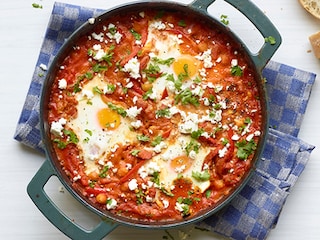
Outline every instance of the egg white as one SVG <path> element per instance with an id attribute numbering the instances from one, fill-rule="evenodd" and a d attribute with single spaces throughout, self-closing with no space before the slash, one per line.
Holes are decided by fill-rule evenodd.
<path id="1" fill-rule="evenodd" d="M 155 57 L 162 60 L 166 60 L 170 58 L 178 59 L 184 57 L 193 59 L 196 64 L 198 61 L 196 58 L 190 55 L 185 55 L 181 53 L 180 49 L 180 45 L 183 41 L 175 34 L 169 34 L 168 32 L 164 33 L 150 26 L 149 29 L 148 38 L 145 45 L 145 51 L 151 50 L 150 55 L 151 61 L 153 57 Z M 168 75 L 172 74 L 176 80 L 178 77 L 175 73 L 172 64 L 169 66 L 162 64 L 157 64 L 160 68 L 162 73 L 165 73 L 165 75 L 157 79 L 153 84 L 153 92 L 156 97 L 156 99 L 160 99 L 165 88 L 174 91 L 174 86 L 171 85 L 174 84 L 166 79 Z M 189 87 L 192 82 L 193 81 L 189 80 L 184 82 L 185 87 Z M 152 26 L 152 24 L 149 25 Z"/>
<path id="2" fill-rule="evenodd" d="M 201 147 L 196 155 L 194 159 L 191 159 L 192 165 L 187 169 L 181 171 L 181 172 L 176 169 L 173 169 L 171 165 L 171 161 L 178 157 L 186 154 L 185 146 L 190 142 L 191 138 L 186 135 L 181 135 L 175 142 L 171 144 L 163 151 L 161 155 L 158 155 L 153 158 L 153 161 L 157 162 L 161 170 L 159 174 L 160 184 L 168 191 L 172 190 L 173 183 L 175 179 L 177 179 L 178 175 L 180 174 L 185 178 L 192 180 L 193 186 L 199 188 L 202 193 L 210 186 L 210 181 L 198 181 L 192 177 L 192 172 L 201 172 L 202 170 L 205 158 L 209 152 L 209 149 Z"/>
<path id="3" fill-rule="evenodd" d="M 97 113 L 100 109 L 107 108 L 107 104 L 102 101 L 100 94 L 92 92 L 92 89 L 97 86 L 101 89 L 107 84 L 98 76 L 89 81 L 83 88 L 81 92 L 77 93 L 75 97 L 78 101 L 77 110 L 78 112 L 77 117 L 69 121 L 66 125 L 76 133 L 79 140 L 78 147 L 81 151 L 81 153 L 86 169 L 85 171 L 87 175 L 91 172 L 99 172 L 99 164 L 103 166 L 107 154 L 116 149 L 118 143 L 127 143 L 135 141 L 136 135 L 129 129 L 130 125 L 130 120 L 121 117 L 121 124 L 116 129 L 112 130 L 103 129 L 100 125 L 97 117 Z M 84 93 L 93 93 L 89 96 L 85 95 Z"/>

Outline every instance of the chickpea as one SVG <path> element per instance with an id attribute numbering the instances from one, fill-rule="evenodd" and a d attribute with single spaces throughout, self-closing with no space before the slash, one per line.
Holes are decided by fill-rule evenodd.
<path id="1" fill-rule="evenodd" d="M 88 177 L 92 180 L 97 180 L 99 177 L 99 173 L 98 173 L 94 171 L 92 173 L 91 171 L 88 175 Z"/>
<path id="2" fill-rule="evenodd" d="M 99 193 L 96 197 L 96 201 L 101 204 L 106 204 L 107 200 L 107 197 L 105 193 Z"/>
<path id="3" fill-rule="evenodd" d="M 213 185 L 216 189 L 220 189 L 224 187 L 224 181 L 220 179 L 217 179 L 219 180 L 215 180 L 213 183 Z"/>
<path id="4" fill-rule="evenodd" d="M 147 82 L 143 84 L 142 83 L 141 88 L 145 91 L 147 91 L 152 88 L 153 85 L 151 84 L 153 83 Z"/>

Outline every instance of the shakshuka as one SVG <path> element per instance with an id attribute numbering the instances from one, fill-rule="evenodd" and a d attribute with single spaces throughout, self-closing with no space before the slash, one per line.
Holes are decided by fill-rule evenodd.
<path id="1" fill-rule="evenodd" d="M 254 72 L 239 46 L 220 31 L 181 13 L 147 10 L 139 12 L 132 12 L 102 21 L 93 18 L 88 20 L 94 30 L 78 39 L 60 66 L 50 91 L 49 111 L 48 118 L 51 140 L 62 168 L 73 183 L 73 187 L 79 191 L 87 200 L 101 209 L 126 218 L 143 220 L 147 222 L 177 220 L 193 216 L 200 211 L 216 205 L 219 201 L 232 192 L 250 169 L 261 134 L 262 117 L 260 99 Z"/>

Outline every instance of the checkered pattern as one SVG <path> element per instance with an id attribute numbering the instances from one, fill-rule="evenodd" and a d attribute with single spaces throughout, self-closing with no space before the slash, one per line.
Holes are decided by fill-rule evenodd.
<path id="1" fill-rule="evenodd" d="M 263 75 L 267 80 L 267 90 L 269 95 L 270 109 L 270 128 L 265 149 L 255 171 L 247 184 L 242 190 L 229 204 L 216 214 L 197 224 L 199 226 L 221 234 L 232 239 L 265 239 L 268 233 L 275 225 L 290 189 L 295 183 L 305 166 L 314 147 L 297 138 L 299 130 L 315 78 L 315 74 L 303 71 L 286 65 L 270 61 L 263 71 Z M 14 138 L 23 143 L 44 153 L 39 128 L 39 96 L 44 78 L 45 70 L 41 69 L 40 64 L 49 65 L 65 40 L 72 32 L 89 18 L 97 15 L 104 10 L 86 8 L 57 2 L 54 7 L 33 77 L 17 127 Z"/>

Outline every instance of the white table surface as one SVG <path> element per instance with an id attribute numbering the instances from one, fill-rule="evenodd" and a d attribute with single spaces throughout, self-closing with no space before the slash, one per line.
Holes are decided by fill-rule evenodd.
<path id="1" fill-rule="evenodd" d="M 50 0 L 8 0 L 0 2 L 0 81 L 2 85 L 0 89 L 0 190 L 0 239 L 22 239 L 26 240 L 45 239 L 68 239 L 58 230 L 39 212 L 26 193 L 26 186 L 44 161 L 44 157 L 13 140 L 14 131 L 21 111 L 38 56 L 54 1 Z M 320 74 L 320 61 L 313 56 L 308 38 L 312 34 L 320 30 L 320 21 L 308 14 L 299 4 L 298 0 L 252 0 L 260 9 L 264 11 L 281 33 L 283 42 L 279 49 L 272 59 L 302 69 L 316 73 L 318 77 L 315 83 L 299 137 L 304 140 L 316 146 L 306 168 L 291 192 L 284 207 L 277 226 L 270 234 L 268 240 L 281 240 L 285 239 L 296 240 L 307 239 L 320 239 L 320 153 L 319 149 L 320 143 L 320 112 L 317 98 L 320 94 L 319 78 Z M 84 225 L 93 226 L 97 220 L 65 192 L 59 192 L 60 182 L 52 177 L 46 186 L 46 190 L 65 212 Z M 140 230 L 123 227 L 119 227 L 105 239 L 129 239 L 160 240 L 167 234 L 163 231 Z M 226 10 L 218 8 L 222 14 L 226 13 L 230 20 L 230 26 L 241 33 L 246 41 L 254 47 L 257 43 L 256 39 L 249 39 L 254 35 L 246 34 L 246 31 L 255 33 L 250 26 L 237 25 L 237 14 L 230 13 Z M 66 2 L 90 7 L 109 8 L 129 1 L 121 0 L 97 0 L 93 1 L 63 0 Z M 196 230 L 186 239 L 201 240 L 220 238 L 210 233 Z M 43 9 L 36 9 L 31 6 L 35 2 L 43 5 Z M 178 230 L 168 231 L 178 240 Z M 190 3 L 192 0 L 178 0 L 182 3 Z M 182 229 L 186 232 L 190 229 Z"/>

